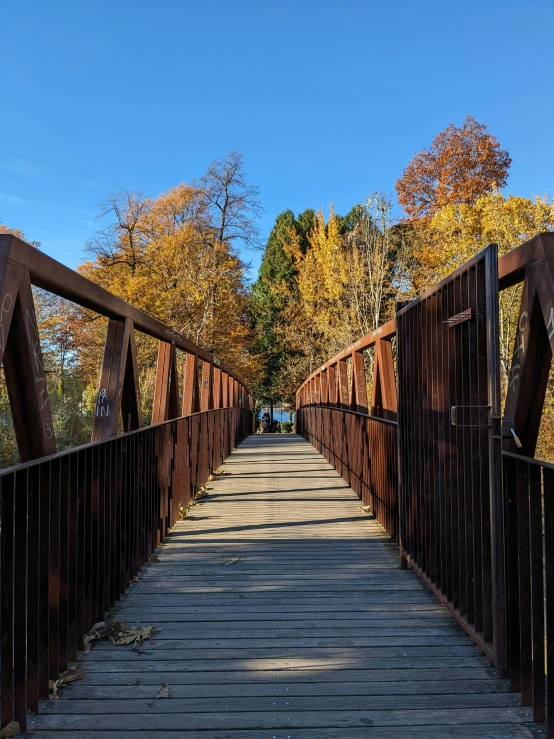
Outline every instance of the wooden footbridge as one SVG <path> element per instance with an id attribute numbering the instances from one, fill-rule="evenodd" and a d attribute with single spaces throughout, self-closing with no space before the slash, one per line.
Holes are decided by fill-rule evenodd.
<path id="1" fill-rule="evenodd" d="M 0 585 L 1 726 L 35 737 L 231 738 L 500 737 L 554 736 L 554 598 L 554 466 L 533 459 L 554 342 L 554 238 L 544 233 L 499 260 L 493 245 L 415 301 L 398 307 L 395 319 L 323 364 L 298 390 L 295 435 L 254 435 L 252 396 L 232 370 L 183 337 L 13 237 L 0 237 L 0 345 L 22 464 L 1 472 Z M 56 452 L 30 285 L 39 286 L 110 317 L 92 442 L 75 450 Z M 524 284 L 507 399 L 501 403 L 498 349 L 498 294 L 518 281 Z M 143 331 L 160 340 L 152 426 L 142 426 L 134 332 Z M 179 349 L 187 354 L 183 388 L 179 390 L 175 356 Z M 372 351 L 373 397 L 366 396 L 367 351 Z"/>

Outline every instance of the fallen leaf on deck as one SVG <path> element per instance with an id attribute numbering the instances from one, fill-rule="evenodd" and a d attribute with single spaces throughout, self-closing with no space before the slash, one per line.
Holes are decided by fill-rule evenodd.
<path id="1" fill-rule="evenodd" d="M 140 582 L 140 578 L 138 576 L 134 576 L 132 581 L 136 583 Z"/>
<path id="2" fill-rule="evenodd" d="M 148 703 L 148 707 L 152 707 L 157 699 L 169 698 L 170 693 L 168 684 L 162 684 L 159 688 L 155 697 L 152 702 Z"/>
<path id="3" fill-rule="evenodd" d="M 239 561 L 240 559 L 240 557 L 235 557 L 225 561 L 221 561 L 220 564 L 227 565 L 233 564 Z"/>
<path id="4" fill-rule="evenodd" d="M 76 680 L 83 679 L 82 666 L 78 664 L 59 674 L 59 679 L 53 680 L 49 680 L 49 700 L 58 700 L 59 696 L 58 692 L 60 687 L 62 687 Z"/>
<path id="5" fill-rule="evenodd" d="M 141 627 L 127 628 L 124 621 L 115 621 L 110 623 L 100 622 L 94 625 L 92 629 L 84 636 L 85 647 L 84 652 L 90 652 L 91 648 L 91 642 L 97 640 L 106 639 L 117 645 L 127 645 L 135 643 L 140 645 L 147 639 L 151 639 L 153 634 L 157 633 L 160 630 L 153 625 Z"/>
<path id="6" fill-rule="evenodd" d="M 152 635 L 160 630 L 153 625 L 145 626 L 141 628 L 126 628 L 124 622 L 115 622 L 112 626 L 114 627 L 112 635 L 108 637 L 112 643 L 119 645 L 126 645 L 134 643 L 140 645 L 147 639 L 151 639 Z"/>
<path id="7" fill-rule="evenodd" d="M 83 679 L 84 677 L 81 664 L 78 663 L 74 666 L 63 672 L 59 676 L 59 682 L 65 685 L 77 680 Z"/>
<path id="8" fill-rule="evenodd" d="M 15 736 L 21 732 L 21 728 L 19 722 L 13 721 L 5 726 L 0 732 L 0 737 L 3 739 L 9 739 Z"/>
<path id="9" fill-rule="evenodd" d="M 86 653 L 90 652 L 91 648 L 91 642 L 95 640 L 99 640 L 107 637 L 111 629 L 110 625 L 103 622 L 97 622 L 91 629 L 84 637 L 84 652 Z"/>
<path id="10" fill-rule="evenodd" d="M 140 678 L 137 678 L 134 684 L 136 686 L 142 685 L 142 682 Z"/>
<path id="11" fill-rule="evenodd" d="M 359 509 L 365 512 L 369 512 L 371 511 L 371 507 L 369 506 L 360 506 Z"/>
<path id="12" fill-rule="evenodd" d="M 170 693 L 168 684 L 162 684 L 159 688 L 156 697 L 156 699 L 167 698 L 169 697 Z"/>
<path id="13" fill-rule="evenodd" d="M 159 562 L 160 560 L 159 556 L 153 553 L 152 555 L 151 553 L 150 560 L 152 562 Z"/>

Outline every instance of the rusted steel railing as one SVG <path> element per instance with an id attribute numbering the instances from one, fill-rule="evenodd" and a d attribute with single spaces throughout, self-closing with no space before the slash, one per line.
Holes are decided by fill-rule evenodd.
<path id="1" fill-rule="evenodd" d="M 554 234 L 546 232 L 498 259 L 492 245 L 414 301 L 397 307 L 396 319 L 365 337 L 319 367 L 297 391 L 297 431 L 316 446 L 351 485 L 398 544 L 401 564 L 413 567 L 494 665 L 510 675 L 512 690 L 522 693 L 522 705 L 533 705 L 536 721 L 547 719 L 548 735 L 554 737 L 554 680 L 545 680 L 554 670 L 554 466 L 534 459 L 554 347 Z M 500 291 L 523 282 L 521 306 L 514 338 L 514 350 L 503 415 L 500 396 L 498 299 Z M 374 346 L 373 398 L 368 404 L 363 350 Z M 396 335 L 396 371 L 390 339 Z M 545 648 L 549 665 L 545 672 Z"/>
<path id="2" fill-rule="evenodd" d="M 372 513 L 394 541 L 397 541 L 398 529 L 397 491 L 398 484 L 397 469 L 397 439 L 396 422 L 347 410 L 325 406 L 308 406 L 301 409 L 297 423 L 297 433 L 301 433 L 333 466 L 358 495 L 364 504 L 371 507 Z"/>
<path id="3" fill-rule="evenodd" d="M 49 696 L 49 680 L 56 680 L 82 648 L 84 635 L 112 607 L 207 479 L 215 471 L 234 447 L 253 431 L 253 403 L 249 391 L 231 369 L 166 326 L 16 238 L 2 235 L 0 239 L 0 359 L 3 363 L 18 446 L 22 464 L 0 471 L 0 576 L 2 596 L 0 606 L 0 694 L 2 727 L 15 719 L 24 730 L 28 711 L 37 711 L 39 699 Z M 32 284 L 109 317 L 91 443 L 57 454 L 32 293 Z M 160 340 L 151 425 L 143 428 L 134 337 L 136 329 Z M 176 348 L 186 352 L 182 407 L 179 400 Z M 120 419 L 125 433 L 116 435 Z"/>
<path id="4" fill-rule="evenodd" d="M 503 541 L 501 481 L 495 461 L 500 459 L 500 437 L 497 430 L 493 436 L 489 419 L 499 428 L 499 404 L 495 398 L 500 392 L 498 333 L 488 329 L 497 323 L 498 284 L 496 247 L 490 247 L 417 299 L 398 311 L 399 460 L 402 482 L 400 493 L 402 552 L 413 567 L 492 661 L 502 667 L 505 658 L 501 655 L 505 641 Z"/>
<path id="5" fill-rule="evenodd" d="M 397 480 L 398 461 L 396 428 L 397 402 L 393 355 L 391 342 L 396 330 L 395 321 L 391 321 L 352 345 L 317 369 L 303 384 L 297 393 L 296 430 L 318 449 L 357 493 L 365 504 L 370 506 L 377 519 L 395 541 L 398 535 Z M 368 400 L 363 350 L 374 347 L 373 377 L 371 407 Z"/>
<path id="6" fill-rule="evenodd" d="M 237 444 L 252 432 L 252 411 L 236 407 L 202 412 L 93 443 L 3 471 L 0 475 L 1 496 L 0 573 L 2 596 L 0 608 L 1 712 L 3 726 L 15 719 L 24 729 L 27 711 L 38 711 L 39 698 L 47 697 L 49 680 L 56 680 L 83 647 L 83 638 L 93 624 L 103 620 L 107 610 L 112 607 L 186 508 L 191 498 Z"/>
<path id="7" fill-rule="evenodd" d="M 134 332 L 141 332 L 159 340 L 155 388 L 151 422 L 158 423 L 202 410 L 230 406 L 252 407 L 252 396 L 238 376 L 209 352 L 194 344 L 174 330 L 14 236 L 0 234 L 0 361 L 3 365 L 21 462 L 56 453 L 55 430 L 53 426 L 31 287 L 36 286 L 109 318 L 91 440 L 105 439 L 115 434 L 121 418 L 124 432 L 142 428 L 142 419 Z M 182 404 L 179 409 L 179 382 L 176 359 L 176 349 L 183 351 L 186 357 Z"/>
<path id="8" fill-rule="evenodd" d="M 503 459 L 506 506 L 506 543 L 508 630 L 508 671 L 512 692 L 521 692 L 522 705 L 533 706 L 535 721 L 544 722 L 548 706 L 549 737 L 553 734 L 554 716 L 554 680 L 546 680 L 546 674 L 552 676 L 554 672 L 553 632 L 554 628 L 554 465 L 504 452 Z M 545 653 L 547 661 L 545 673 Z"/>

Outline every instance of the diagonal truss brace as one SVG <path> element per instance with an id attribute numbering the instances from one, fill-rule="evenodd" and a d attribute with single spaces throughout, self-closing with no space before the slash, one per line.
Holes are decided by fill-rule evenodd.
<path id="1" fill-rule="evenodd" d="M 25 462 L 57 452 L 51 412 L 29 272 L 24 268 L 7 263 L 0 267 L 0 361 L 3 365 L 17 443 L 21 461 Z"/>

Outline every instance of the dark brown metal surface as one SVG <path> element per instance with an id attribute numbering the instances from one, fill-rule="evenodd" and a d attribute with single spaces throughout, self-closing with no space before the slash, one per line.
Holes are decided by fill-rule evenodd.
<path id="1" fill-rule="evenodd" d="M 544 721 L 548 704 L 548 737 L 554 734 L 552 703 L 547 700 L 552 697 L 552 679 L 549 683 L 548 696 L 546 691 L 545 642 L 546 637 L 547 671 L 552 674 L 554 588 L 553 550 L 554 532 L 554 465 L 504 452 L 503 465 L 506 511 L 507 599 L 508 625 L 508 674 L 512 691 L 521 693 L 521 705 L 532 705 L 535 721 Z"/>
<path id="2" fill-rule="evenodd" d="M 498 335 L 496 257 L 496 247 L 489 248 L 398 313 L 399 442 L 402 483 L 399 493 L 403 520 L 401 536 L 403 553 L 440 595 L 447 606 L 501 669 L 505 665 L 503 515 L 499 445 L 488 418 L 499 416 Z M 451 421 L 451 408 L 468 411 L 462 425 Z M 463 313 L 472 315 L 469 320 L 450 320 Z M 487 411 L 485 424 L 478 423 L 483 408 Z"/>

